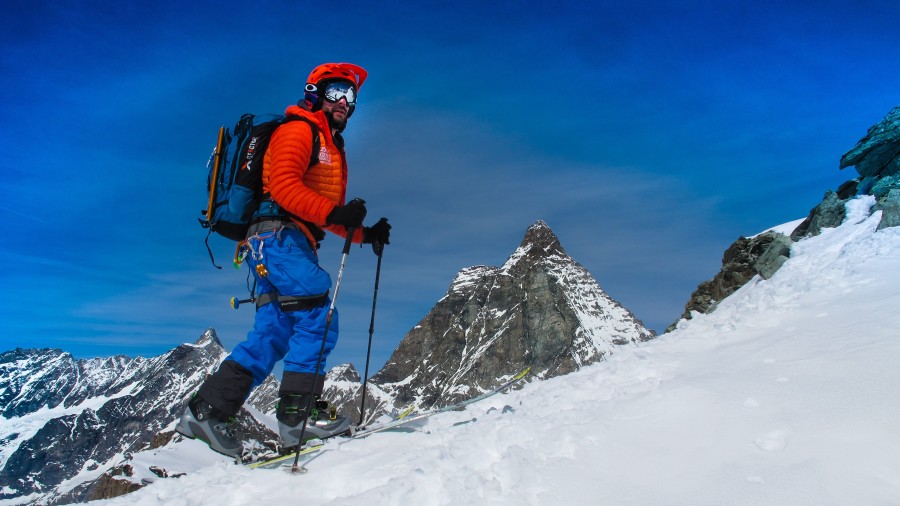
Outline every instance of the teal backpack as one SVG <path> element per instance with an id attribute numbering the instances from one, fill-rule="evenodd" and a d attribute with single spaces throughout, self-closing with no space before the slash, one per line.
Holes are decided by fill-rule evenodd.
<path id="1" fill-rule="evenodd" d="M 298 120 L 309 123 L 313 134 L 313 147 L 309 167 L 317 163 L 321 143 L 316 125 L 309 119 L 297 116 L 279 116 L 271 115 L 264 121 L 254 122 L 257 118 L 252 114 L 244 114 L 230 131 L 222 125 L 219 130 L 217 143 L 208 163 L 209 174 L 207 182 L 208 204 L 199 221 L 202 227 L 209 230 L 206 240 L 207 248 L 215 264 L 209 244 L 209 235 L 213 232 L 234 241 L 243 241 L 263 198 L 262 185 L 263 160 L 273 133 L 281 125 L 287 122 Z"/>

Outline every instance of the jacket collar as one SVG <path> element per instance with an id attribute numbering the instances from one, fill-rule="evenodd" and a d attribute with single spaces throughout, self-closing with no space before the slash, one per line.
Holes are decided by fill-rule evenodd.
<path id="1" fill-rule="evenodd" d="M 323 111 L 321 110 L 314 112 L 309 111 L 297 105 L 289 105 L 285 111 L 285 116 L 298 116 L 307 118 L 317 125 L 318 129 L 324 134 L 329 143 L 334 143 L 334 139 L 332 137 L 331 129 L 329 125 L 327 117 Z"/>

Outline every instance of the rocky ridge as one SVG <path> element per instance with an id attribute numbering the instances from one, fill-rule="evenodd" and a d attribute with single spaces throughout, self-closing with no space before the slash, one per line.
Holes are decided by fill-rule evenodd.
<path id="1" fill-rule="evenodd" d="M 822 229 L 837 227 L 846 218 L 845 205 L 849 199 L 863 195 L 872 195 L 877 199 L 872 211 L 882 212 L 879 229 L 900 225 L 900 106 L 893 108 L 881 121 L 869 128 L 867 134 L 849 151 L 840 158 L 839 169 L 854 166 L 859 176 L 842 184 L 836 191 L 828 190 L 821 201 L 789 235 L 773 232 L 767 232 L 751 238 L 741 237 L 727 249 L 723 256 L 722 269 L 713 279 L 700 284 L 687 303 L 680 321 L 690 319 L 692 312 L 707 313 L 715 309 L 717 303 L 736 291 L 756 275 L 769 279 L 790 255 L 791 243 L 820 234 Z M 666 331 L 675 329 L 677 321 L 669 326 Z"/>

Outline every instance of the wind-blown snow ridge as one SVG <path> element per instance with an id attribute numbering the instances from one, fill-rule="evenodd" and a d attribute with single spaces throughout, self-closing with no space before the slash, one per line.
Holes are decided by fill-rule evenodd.
<path id="1" fill-rule="evenodd" d="M 714 312 L 681 322 L 676 330 L 651 341 L 622 348 L 603 362 L 470 406 L 467 410 L 434 416 L 420 433 L 381 434 L 342 445 L 335 443 L 309 466 L 309 474 L 298 477 L 279 471 L 252 471 L 220 461 L 176 480 L 160 480 L 145 489 L 107 504 L 237 505 L 257 502 L 319 504 L 488 504 L 733 505 L 900 505 L 900 405 L 895 400 L 900 387 L 900 311 L 900 227 L 875 231 L 880 216 L 868 216 L 871 199 L 857 199 L 849 205 L 846 223 L 795 244 L 789 261 L 769 280 L 755 279 L 719 304 Z"/>

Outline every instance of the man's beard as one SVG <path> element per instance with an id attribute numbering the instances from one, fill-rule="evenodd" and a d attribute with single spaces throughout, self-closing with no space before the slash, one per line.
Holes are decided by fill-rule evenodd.
<path id="1" fill-rule="evenodd" d="M 339 120 L 334 117 L 333 113 L 327 111 L 326 115 L 330 128 L 341 133 L 346 126 L 347 120 L 346 115 L 343 120 Z"/>

